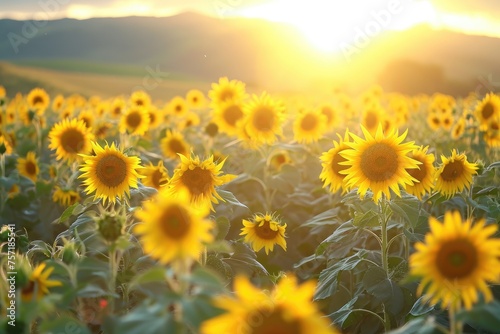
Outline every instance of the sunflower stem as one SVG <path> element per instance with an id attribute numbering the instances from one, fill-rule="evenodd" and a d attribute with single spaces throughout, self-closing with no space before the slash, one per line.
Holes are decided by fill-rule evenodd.
<path id="1" fill-rule="evenodd" d="M 114 244 L 110 246 L 109 257 L 109 261 L 111 277 L 109 284 L 109 289 L 111 294 L 115 295 L 116 285 L 117 268 L 116 253 L 116 249 Z M 114 313 L 114 296 L 110 296 L 109 301 L 109 307 L 110 313 Z"/>
<path id="2" fill-rule="evenodd" d="M 449 312 L 450 330 L 450 334 L 462 334 L 462 324 L 461 322 L 456 320 L 456 312 L 455 305 L 451 305 L 449 308 Z"/>
<path id="3" fill-rule="evenodd" d="M 387 276 L 389 276 L 388 255 L 388 241 L 387 228 L 388 222 L 390 218 L 390 213 L 388 213 L 389 207 L 386 199 L 384 195 L 379 203 L 380 214 L 381 232 L 381 249 L 382 267 L 385 272 Z"/>

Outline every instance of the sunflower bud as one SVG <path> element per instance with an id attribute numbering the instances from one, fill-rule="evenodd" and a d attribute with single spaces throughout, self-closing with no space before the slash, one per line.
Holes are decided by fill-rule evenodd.
<path id="1" fill-rule="evenodd" d="M 61 252 L 61 258 L 64 263 L 68 264 L 75 263 L 80 258 L 80 254 L 78 253 L 76 244 L 72 241 L 67 241 L 64 245 Z"/>
<path id="2" fill-rule="evenodd" d="M 483 161 L 479 159 L 475 162 L 475 163 L 477 167 L 477 171 L 476 169 L 477 175 L 482 175 L 485 170 L 485 166 L 484 161 Z"/>
<path id="3" fill-rule="evenodd" d="M 111 243 L 115 241 L 124 234 L 125 219 L 123 216 L 116 213 L 104 213 L 101 217 L 96 218 L 97 229 L 100 235 L 107 241 Z"/>

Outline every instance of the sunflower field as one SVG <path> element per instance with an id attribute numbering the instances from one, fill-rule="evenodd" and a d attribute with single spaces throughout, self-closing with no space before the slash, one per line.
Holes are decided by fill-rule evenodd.
<path id="1" fill-rule="evenodd" d="M 458 98 L 442 94 L 410 96 L 385 92 L 378 85 L 354 96 L 338 90 L 319 100 L 260 91 L 250 95 L 244 82 L 221 77 L 207 92 L 195 88 L 165 102 L 153 101 L 146 90 L 105 100 L 98 96 L 50 96 L 40 87 L 27 94 L 8 95 L 0 85 L 0 333 L 117 333 L 287 334 L 362 333 L 500 333 L 500 96 L 493 93 Z"/>

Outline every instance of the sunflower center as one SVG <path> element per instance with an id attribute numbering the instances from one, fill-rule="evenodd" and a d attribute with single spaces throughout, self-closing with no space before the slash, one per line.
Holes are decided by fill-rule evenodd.
<path id="1" fill-rule="evenodd" d="M 127 165 L 125 161 L 121 158 L 115 155 L 110 154 L 101 158 L 98 162 L 96 166 L 96 173 L 97 177 L 101 183 L 108 187 L 116 187 L 123 183 L 127 176 Z"/>
<path id="2" fill-rule="evenodd" d="M 485 104 L 481 111 L 482 117 L 485 119 L 489 119 L 494 113 L 494 108 L 492 104 L 488 102 L 488 103 Z"/>
<path id="3" fill-rule="evenodd" d="M 193 97 L 192 100 L 193 103 L 197 103 L 198 102 L 198 98 L 197 97 Z"/>
<path id="4" fill-rule="evenodd" d="M 367 128 L 371 129 L 375 128 L 378 124 L 378 119 L 377 115 L 373 112 L 368 112 L 365 117 L 365 123 Z"/>
<path id="5" fill-rule="evenodd" d="M 74 128 L 70 128 L 63 132 L 61 136 L 60 141 L 61 145 L 66 152 L 71 153 L 78 153 L 83 148 L 85 139 L 84 134 L 80 131 Z"/>
<path id="6" fill-rule="evenodd" d="M 342 165 L 339 163 L 347 161 L 347 159 L 343 157 L 339 154 L 342 150 L 341 150 L 336 154 L 335 154 L 332 160 L 331 165 L 331 169 L 335 172 L 337 176 L 343 179 L 346 175 L 339 173 L 342 171 L 349 167 L 348 166 Z"/>
<path id="7" fill-rule="evenodd" d="M 420 182 L 424 179 L 427 174 L 427 169 L 424 163 L 421 161 L 422 163 L 417 168 L 407 169 L 407 171 L 410 175 L 411 176 Z M 420 160 L 413 157 L 414 160 L 420 161 Z"/>
<path id="8" fill-rule="evenodd" d="M 121 113 L 121 107 L 118 107 L 118 106 L 113 109 L 113 114 L 116 115 L 120 115 Z"/>
<path id="9" fill-rule="evenodd" d="M 133 112 L 128 115 L 127 116 L 127 124 L 132 128 L 137 128 L 141 123 L 141 121 L 142 119 L 140 114 L 136 112 Z"/>
<path id="10" fill-rule="evenodd" d="M 44 100 L 41 96 L 35 96 L 32 101 L 33 105 L 35 105 L 35 106 L 39 104 L 41 104 L 45 101 Z"/>
<path id="11" fill-rule="evenodd" d="M 172 151 L 176 153 L 184 153 L 185 149 L 183 145 L 179 140 L 175 139 L 171 139 L 169 142 L 169 146 Z"/>
<path id="12" fill-rule="evenodd" d="M 333 110 L 328 107 L 323 107 L 321 111 L 322 114 L 326 116 L 327 120 L 327 123 L 330 123 L 333 119 Z"/>
<path id="13" fill-rule="evenodd" d="M 257 110 L 256 109 L 253 119 L 253 124 L 255 128 L 261 131 L 269 131 L 273 129 L 274 122 L 274 118 L 273 113 L 272 111 L 265 108 L 261 108 Z"/>
<path id="14" fill-rule="evenodd" d="M 141 99 L 137 99 L 135 102 L 135 104 L 139 106 L 143 106 L 144 105 L 144 101 Z"/>
<path id="15" fill-rule="evenodd" d="M 269 240 L 273 240 L 278 235 L 279 231 L 277 229 L 276 231 L 272 230 L 270 226 L 270 222 L 266 220 L 264 220 L 262 226 L 258 226 L 261 224 L 257 224 L 255 228 L 255 232 L 259 238 Z"/>
<path id="16" fill-rule="evenodd" d="M 398 155 L 394 148 L 385 143 L 375 143 L 367 148 L 361 155 L 360 167 L 365 176 L 371 181 L 378 182 L 389 180 L 396 172 L 399 166 L 398 159 Z"/>
<path id="17" fill-rule="evenodd" d="M 200 167 L 195 167 L 193 170 L 189 169 L 185 171 L 181 177 L 182 182 L 189 190 L 192 195 L 197 196 L 204 194 L 209 194 L 212 186 L 213 188 L 213 183 L 212 172 L 209 170 L 203 169 Z"/>
<path id="18" fill-rule="evenodd" d="M 155 113 L 151 112 L 147 115 L 149 115 L 149 119 L 151 124 L 154 124 L 156 120 L 156 116 Z"/>
<path id="19" fill-rule="evenodd" d="M 446 279 L 459 279 L 470 275 L 478 265 L 478 255 L 476 247 L 467 240 L 459 239 L 451 240 L 443 244 L 437 254 L 436 260 L 436 264 L 439 271 Z"/>
<path id="20" fill-rule="evenodd" d="M 35 288 L 35 282 L 32 280 L 30 280 L 26 286 L 22 288 L 21 293 L 24 295 L 30 295 L 34 292 Z"/>
<path id="21" fill-rule="evenodd" d="M 161 182 L 163 175 L 160 170 L 156 170 L 152 173 L 151 177 L 152 183 L 155 188 L 159 189 L 161 186 L 162 185 Z"/>
<path id="22" fill-rule="evenodd" d="M 26 162 L 25 169 L 28 175 L 36 175 L 37 173 L 37 171 L 36 164 L 31 161 L 27 161 L 29 162 Z"/>
<path id="23" fill-rule="evenodd" d="M 306 131 L 310 131 L 316 128 L 318 121 L 318 120 L 314 115 L 308 114 L 302 119 L 301 124 L 301 128 Z"/>
<path id="24" fill-rule="evenodd" d="M 175 111 L 178 113 L 182 111 L 182 106 L 180 105 L 176 105 L 175 107 Z"/>
<path id="25" fill-rule="evenodd" d="M 233 90 L 227 89 L 226 89 L 222 91 L 219 96 L 220 100 L 225 101 L 230 99 L 234 97 L 234 93 Z"/>
<path id="26" fill-rule="evenodd" d="M 288 319 L 286 318 L 282 309 L 278 307 L 274 310 L 270 310 L 266 308 L 259 309 L 249 315 L 247 322 L 251 330 L 249 333 L 254 334 L 298 334 L 302 333 L 300 320 L 292 319 Z"/>
<path id="27" fill-rule="evenodd" d="M 493 122 L 490 124 L 490 128 L 495 131 L 498 131 L 500 128 L 499 123 L 495 122 Z"/>
<path id="28" fill-rule="evenodd" d="M 190 221 L 189 216 L 185 209 L 177 205 L 172 205 L 164 211 L 159 220 L 161 229 L 164 234 L 173 239 L 180 239 L 188 233 L 190 228 Z"/>
<path id="29" fill-rule="evenodd" d="M 459 160 L 455 160 L 455 161 L 448 163 L 444 168 L 441 174 L 441 178 L 445 181 L 450 182 L 455 180 L 460 177 L 463 173 L 464 169 L 463 163 Z"/>
<path id="30" fill-rule="evenodd" d="M 439 118 L 435 117 L 434 118 L 433 117 L 431 121 L 436 125 L 439 125 L 440 123 L 440 122 Z"/>
<path id="31" fill-rule="evenodd" d="M 236 105 L 232 105 L 225 109 L 223 116 L 225 121 L 232 126 L 235 126 L 236 122 L 242 118 L 243 117 L 243 113 L 240 107 Z"/>

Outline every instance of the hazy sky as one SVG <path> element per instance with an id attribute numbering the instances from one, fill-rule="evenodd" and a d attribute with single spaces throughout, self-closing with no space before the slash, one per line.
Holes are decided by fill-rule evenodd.
<path id="1" fill-rule="evenodd" d="M 92 17 L 108 17 L 138 15 L 143 16 L 168 16 L 187 10 L 201 12 L 211 16 L 223 18 L 234 16 L 259 17 L 270 20 L 287 22 L 305 27 L 321 19 L 325 21 L 336 19 L 342 21 L 336 25 L 343 27 L 346 22 L 363 16 L 367 17 L 374 7 L 376 10 L 390 6 L 390 2 L 411 3 L 407 8 L 407 14 L 397 18 L 401 21 L 409 22 L 408 26 L 423 22 L 429 23 L 439 27 L 462 31 L 467 33 L 500 36 L 500 0 L 342 0 L 219 0 L 0 0 L 0 18 L 11 18 L 23 20 L 30 19 L 52 19 L 67 17 L 82 19 Z M 335 25 L 330 22 L 330 27 Z"/>

